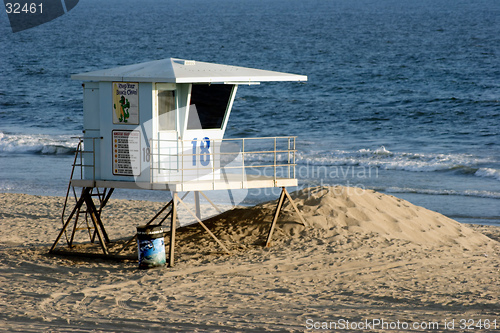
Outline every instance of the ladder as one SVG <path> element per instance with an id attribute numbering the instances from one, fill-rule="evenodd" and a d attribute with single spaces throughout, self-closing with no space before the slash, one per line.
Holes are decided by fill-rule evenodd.
<path id="1" fill-rule="evenodd" d="M 83 167 L 82 157 L 83 151 L 83 141 L 81 138 L 76 149 L 69 182 L 67 189 L 61 216 L 61 220 L 63 227 L 50 251 L 51 253 L 59 241 L 63 233 L 64 233 L 68 246 L 72 248 L 77 231 L 87 230 L 88 234 L 91 243 L 95 242 L 96 235 L 103 250 L 104 254 L 108 254 L 108 252 L 106 244 L 110 242 L 108 235 L 101 220 L 101 214 L 102 210 L 107 203 L 115 188 L 104 188 L 101 190 L 97 187 L 83 187 L 79 198 L 72 183 L 74 176 L 76 166 Z M 70 204 L 70 196 L 74 197 L 74 206 L 67 217 L 67 209 Z M 70 236 L 68 237 L 67 229 L 73 220 L 73 225 Z M 80 155 L 80 164 L 76 163 Z"/>

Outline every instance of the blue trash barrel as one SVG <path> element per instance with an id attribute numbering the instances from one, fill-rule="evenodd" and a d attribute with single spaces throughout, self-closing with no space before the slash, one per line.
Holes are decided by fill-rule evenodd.
<path id="1" fill-rule="evenodd" d="M 138 258 L 139 260 L 139 268 L 148 268 L 165 265 L 166 261 L 164 238 L 163 228 L 159 225 L 148 225 L 137 227 Z"/>

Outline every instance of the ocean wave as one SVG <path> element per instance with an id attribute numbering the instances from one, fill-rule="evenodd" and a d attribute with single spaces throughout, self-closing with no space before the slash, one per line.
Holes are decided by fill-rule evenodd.
<path id="1" fill-rule="evenodd" d="M 0 153 L 32 154 L 53 155 L 73 154 L 77 145 L 77 141 L 73 139 L 68 135 L 51 135 L 35 134 L 31 135 L 27 134 L 9 134 L 0 132 Z"/>
<path id="2" fill-rule="evenodd" d="M 489 158 L 481 158 L 466 154 L 449 154 L 427 153 L 393 152 L 382 146 L 376 150 L 368 149 L 362 149 L 355 151 L 344 151 L 340 150 L 332 151 L 303 152 L 299 151 L 296 156 L 296 163 L 317 166 L 355 166 L 379 168 L 385 170 L 397 170 L 415 172 L 431 172 L 453 170 L 460 170 L 464 173 L 477 173 L 480 169 L 476 166 L 482 163 L 489 163 L 493 161 Z"/>
<path id="3" fill-rule="evenodd" d="M 390 187 L 386 188 L 378 188 L 374 190 L 390 193 L 409 193 L 430 195 L 434 195 L 447 196 L 447 195 L 460 196 L 476 197 L 485 198 L 500 199 L 500 192 L 487 191 L 473 190 L 466 190 L 460 191 L 456 190 L 436 189 L 427 189 L 409 188 Z"/>
<path id="4" fill-rule="evenodd" d="M 411 172 L 437 172 L 448 171 L 471 176 L 492 178 L 496 180 L 500 181 L 500 169 L 486 168 L 480 166 L 486 164 L 500 164 L 500 161 L 490 157 L 480 157 L 467 154 L 418 153 L 404 152 L 393 152 L 382 146 L 376 149 L 361 149 L 354 151 L 334 150 L 336 151 L 303 151 L 299 150 L 295 155 L 295 163 L 300 167 L 357 167 L 373 169 L 402 171 Z M 270 152 L 261 154 L 251 153 L 245 153 L 245 161 L 251 164 L 273 164 L 275 160 L 276 163 L 285 165 L 294 161 L 293 154 L 289 153 L 279 153 L 275 154 Z"/>
<path id="5" fill-rule="evenodd" d="M 491 168 L 479 168 L 475 173 L 476 176 L 481 177 L 489 178 L 493 178 L 500 181 L 500 170 Z"/>

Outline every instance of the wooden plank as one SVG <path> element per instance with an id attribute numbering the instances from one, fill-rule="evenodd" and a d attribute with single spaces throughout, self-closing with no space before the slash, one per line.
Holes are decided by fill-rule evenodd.
<path id="1" fill-rule="evenodd" d="M 274 215 L 269 232 L 267 238 L 265 245 L 265 247 L 269 247 L 272 237 L 273 232 L 280 213 L 281 209 L 282 208 L 285 196 L 285 189 L 283 186 Z"/>
<path id="2" fill-rule="evenodd" d="M 93 200 L 89 193 L 88 195 L 87 193 L 84 200 L 87 205 L 87 209 L 90 215 L 90 216 L 95 228 L 95 230 L 99 239 L 99 242 L 103 251 L 104 255 L 109 255 L 109 252 L 105 243 L 110 241 L 108 240 L 104 241 L 104 236 L 101 231 L 100 227 L 102 224 L 96 208 L 93 202 Z"/>
<path id="3" fill-rule="evenodd" d="M 182 200 L 179 200 L 179 201 L 185 208 L 202 226 L 217 243 L 225 250 L 227 254 L 231 254 L 230 252 L 224 245 L 208 228 L 189 208 Z"/>
<path id="4" fill-rule="evenodd" d="M 76 213 L 74 226 L 73 229 L 68 246 L 71 247 L 73 243 L 75 234 L 77 229 L 77 224 L 79 217 L 80 210 L 79 209 Z M 88 233 L 89 231 L 89 236 L 91 236 L 90 229 L 87 228 Z"/>
<path id="5" fill-rule="evenodd" d="M 290 202 L 293 208 L 299 217 L 302 222 L 302 225 L 305 226 L 306 226 L 306 223 L 302 215 L 298 209 L 290 195 L 284 187 L 283 190 L 286 196 Z"/>
<path id="6" fill-rule="evenodd" d="M 106 204 L 110 197 L 113 191 L 110 191 L 109 195 L 105 196 L 106 191 L 107 189 L 105 188 L 103 193 L 101 194 L 100 195 L 99 190 L 100 189 L 96 188 L 97 192 L 97 195 L 99 199 L 99 209 L 97 209 L 94 204 L 94 206 L 96 215 L 98 218 L 97 220 L 100 227 L 106 243 L 110 243 L 110 240 L 104 226 L 100 217 L 103 208 Z M 91 198 L 93 204 L 92 193 L 88 196 Z M 94 237 L 95 239 L 95 234 Z"/>
<path id="7" fill-rule="evenodd" d="M 168 267 L 173 267 L 174 265 L 175 247 L 175 234 L 176 228 L 177 212 L 177 208 L 178 196 L 177 192 L 173 192 L 171 222 L 170 238 L 169 251 L 169 260 Z"/>
<path id="8" fill-rule="evenodd" d="M 201 191 L 199 191 L 208 202 L 220 213 L 222 213 L 222 212 L 208 197 Z"/>
<path id="9" fill-rule="evenodd" d="M 91 188 L 85 188 L 82 190 L 82 194 L 80 198 L 77 202 L 75 206 L 69 216 L 67 220 L 56 239 L 51 248 L 48 253 L 52 253 L 59 241 L 69 224 L 74 214 L 79 210 L 83 203 L 85 199 L 84 198 L 84 194 L 89 192 Z"/>
<path id="10" fill-rule="evenodd" d="M 198 219 L 201 219 L 200 200 L 200 198 L 199 191 L 194 191 L 195 208 L 195 212 Z"/>
<path id="11" fill-rule="evenodd" d="M 154 217 L 149 220 L 146 224 L 146 225 L 150 225 L 156 219 L 172 204 L 173 200 L 170 200 L 161 210 L 156 213 Z M 124 245 L 124 246 L 114 253 L 114 255 L 117 255 L 130 246 L 131 243 L 136 239 L 137 235 L 135 235 L 129 239 Z M 162 220 L 159 224 L 160 226 L 166 218 L 170 215 L 172 211 L 170 211 Z"/>

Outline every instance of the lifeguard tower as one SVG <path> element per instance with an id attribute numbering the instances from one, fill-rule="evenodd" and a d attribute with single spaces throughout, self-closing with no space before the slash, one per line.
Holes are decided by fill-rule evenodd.
<path id="1" fill-rule="evenodd" d="M 202 191 L 281 187 L 282 191 L 266 242 L 268 246 L 274 227 L 285 198 L 289 199 L 295 210 L 299 213 L 286 190 L 287 186 L 297 186 L 295 171 L 295 137 L 224 139 L 224 135 L 237 90 L 239 85 L 252 85 L 270 81 L 307 81 L 307 76 L 188 60 L 170 58 L 160 60 L 73 75 L 71 79 L 84 81 L 83 113 L 84 117 L 84 130 L 76 151 L 75 160 L 62 217 L 63 226 L 50 251 L 54 253 L 57 244 L 72 222 L 74 222 L 70 237 L 66 234 L 67 243 L 71 248 L 78 225 L 78 217 L 84 213 L 91 218 L 86 227 L 92 243 L 97 235 L 104 256 L 112 256 L 121 251 L 110 253 L 107 245 L 110 241 L 100 216 L 103 209 L 115 188 L 171 191 L 172 199 L 147 223 L 149 224 L 170 208 L 166 217 L 171 217 L 169 264 L 173 266 L 177 207 L 182 204 L 225 250 L 225 246 L 203 224 L 199 211 L 199 193 L 212 203 Z M 179 192 L 193 192 L 195 196 L 196 212 L 192 212 L 179 196 Z M 74 189 L 75 205 L 67 217 L 66 210 L 70 189 Z M 75 188 L 82 188 L 81 194 L 77 196 Z M 92 197 L 98 197 L 97 205 Z"/>

